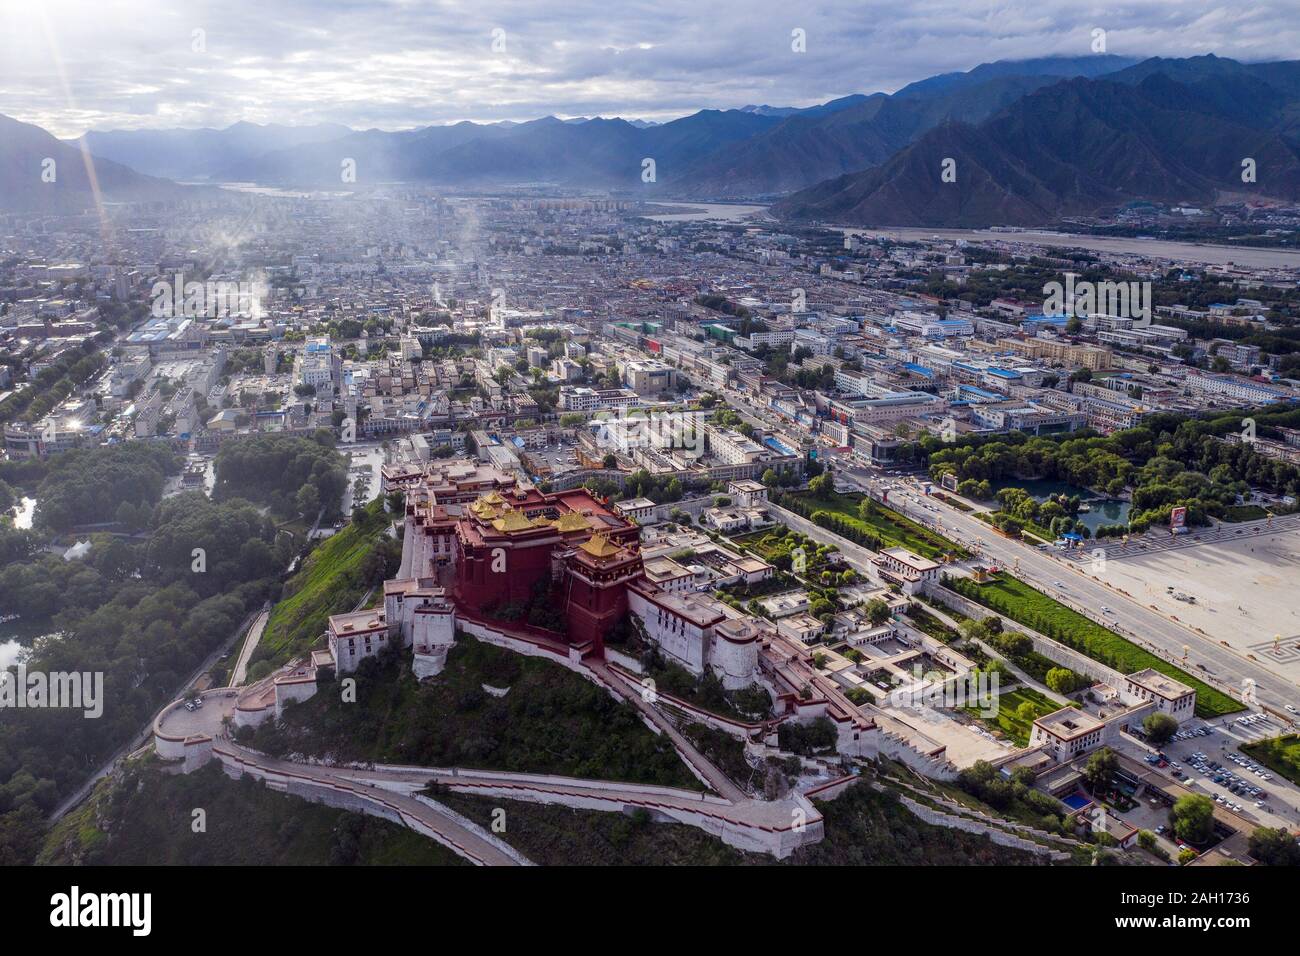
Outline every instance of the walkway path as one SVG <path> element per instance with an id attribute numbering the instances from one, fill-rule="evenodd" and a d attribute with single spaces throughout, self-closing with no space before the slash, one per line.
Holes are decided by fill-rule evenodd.
<path id="1" fill-rule="evenodd" d="M 519 855 L 504 851 L 487 832 L 435 804 L 423 802 L 414 796 L 413 792 L 424 787 L 424 783 L 404 791 L 379 786 L 377 779 L 346 774 L 338 768 L 289 762 L 248 750 L 227 739 L 217 739 L 213 746 L 214 755 L 229 768 L 265 779 L 271 788 L 305 797 L 308 793 L 329 794 L 333 802 L 359 801 L 383 812 L 376 815 L 397 817 L 397 822 L 430 837 L 476 865 L 514 866 L 520 863 Z"/>
<path id="2" fill-rule="evenodd" d="M 729 801 L 738 802 L 748 799 L 746 794 L 694 746 L 680 731 L 674 723 L 657 708 L 643 698 L 639 687 L 633 688 L 603 660 L 589 658 L 583 662 L 598 676 L 601 681 L 626 700 L 668 737 L 684 761 L 720 795 Z"/>
<path id="3" fill-rule="evenodd" d="M 1024 684 L 1032 688 L 1062 706 L 1068 706 L 1068 699 L 1056 693 L 1021 669 L 998 650 L 982 640 L 976 640 L 975 644 L 991 657 L 999 661 Z M 961 628 L 957 621 L 946 613 L 930 604 L 922 598 L 914 599 L 930 614 L 960 633 Z M 1013 622 L 1011 628 L 1018 631 L 1025 630 L 1024 626 Z"/>
<path id="4" fill-rule="evenodd" d="M 457 768 L 380 765 L 346 766 L 285 761 L 249 750 L 224 737 L 213 744 L 213 755 L 231 770 L 265 779 L 272 789 L 309 799 L 315 796 L 336 807 L 360 800 L 378 813 L 432 838 L 478 865 L 518 865 L 522 859 L 497 838 L 460 815 L 415 795 L 433 783 L 467 794 L 611 812 L 641 809 L 709 832 L 742 849 L 786 855 L 798 844 L 820 840 L 822 819 L 811 802 L 797 796 L 774 802 L 745 797 L 733 801 L 708 793 L 645 784 Z"/>
<path id="5" fill-rule="evenodd" d="M 234 687 L 242 684 L 246 677 L 248 663 L 262 636 L 269 618 L 269 608 L 260 613 L 249 629 L 227 686 Z"/>

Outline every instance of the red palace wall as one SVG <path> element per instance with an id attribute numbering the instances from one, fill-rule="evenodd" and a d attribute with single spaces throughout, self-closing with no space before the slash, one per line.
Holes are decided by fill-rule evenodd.
<path id="1" fill-rule="evenodd" d="M 621 581 L 607 588 L 593 588 L 588 583 L 573 575 L 568 575 L 569 584 L 566 608 L 566 617 L 568 624 L 568 639 L 570 643 L 591 642 L 598 653 L 603 656 L 605 634 L 622 618 L 629 613 L 627 597 L 627 581 Z"/>
<path id="2" fill-rule="evenodd" d="M 537 581 L 549 578 L 551 573 L 551 545 L 526 548 L 504 548 L 504 570 L 493 570 L 494 547 L 483 547 L 461 552 L 458 562 L 456 581 L 456 597 L 475 609 L 482 610 L 498 603 L 521 603 L 528 600 Z"/>

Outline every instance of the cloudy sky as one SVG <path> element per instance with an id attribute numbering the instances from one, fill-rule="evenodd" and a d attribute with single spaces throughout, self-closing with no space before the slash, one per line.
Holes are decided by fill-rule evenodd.
<path id="1" fill-rule="evenodd" d="M 1091 53 L 1094 29 L 1105 29 L 1107 52 L 1134 56 L 1215 54 L 1246 60 L 1295 58 L 1300 45 L 1296 0 L 1255 0 L 1214 5 L 1203 0 L 1137 0 L 1099 4 L 1080 0 L 838 0 L 813 4 L 787 0 L 476 0 L 0 0 L 0 111 L 69 137 L 87 129 L 222 126 L 238 121 L 296 123 L 332 121 L 358 128 L 398 129 L 465 119 L 485 121 L 599 115 L 666 120 L 706 107 L 729 108 L 753 103 L 804 106 L 854 92 L 890 91 L 934 73 L 966 69 L 991 60 Z M 805 32 L 806 52 L 792 50 L 794 30 Z"/>

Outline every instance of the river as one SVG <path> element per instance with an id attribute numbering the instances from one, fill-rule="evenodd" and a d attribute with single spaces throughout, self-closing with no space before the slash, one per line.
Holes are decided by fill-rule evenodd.
<path id="1" fill-rule="evenodd" d="M 745 204 L 677 202 L 646 203 L 646 205 L 668 208 L 684 208 L 692 211 L 649 216 L 645 217 L 657 222 L 679 222 L 709 220 L 713 221 L 736 222 L 757 215 L 767 209 L 766 205 Z"/>
<path id="2" fill-rule="evenodd" d="M 1048 231 L 1029 231 L 1003 232 L 986 229 L 955 229 L 832 227 L 843 234 L 886 237 L 904 241 L 943 240 L 992 241 L 1087 249 L 1100 252 L 1133 255 L 1179 262 L 1194 262 L 1215 265 L 1233 264 L 1253 268 L 1287 268 L 1300 270 L 1300 250 L 1272 249 L 1217 245 L 1139 238 L 1078 235 Z"/>
<path id="3" fill-rule="evenodd" d="M 1300 250 L 1272 249 L 1173 241 L 1152 238 L 1079 235 L 1045 230 L 1030 230 L 1005 232 L 988 229 L 945 229 L 898 227 L 878 228 L 834 226 L 830 228 L 843 234 L 887 237 L 903 241 L 952 240 L 1012 242 L 1055 247 L 1081 248 L 1099 252 L 1140 256 L 1177 262 L 1193 262 L 1214 265 L 1235 265 L 1256 268 L 1287 268 L 1300 270 Z M 777 226 L 773 221 L 761 222 L 755 218 L 767 209 L 767 205 L 687 202 L 646 203 L 669 208 L 686 208 L 692 211 L 645 217 L 658 222 L 712 221 L 733 222 L 754 219 L 753 225 Z"/>

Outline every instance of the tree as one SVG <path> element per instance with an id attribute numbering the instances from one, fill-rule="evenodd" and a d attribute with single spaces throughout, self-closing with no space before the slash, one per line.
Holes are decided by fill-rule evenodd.
<path id="1" fill-rule="evenodd" d="M 779 477 L 773 469 L 769 468 L 764 471 L 761 477 L 761 481 L 766 487 L 771 488 L 777 487 L 779 483 Z"/>
<path id="2" fill-rule="evenodd" d="M 876 626 L 883 625 L 890 617 L 890 611 L 888 603 L 878 597 L 870 601 L 866 606 L 865 611 L 869 621 Z"/>
<path id="3" fill-rule="evenodd" d="M 1300 866 L 1300 847 L 1295 838 L 1283 827 L 1276 828 L 1258 827 L 1251 833 L 1248 845 L 1250 855 L 1263 864 L 1273 866 Z"/>
<path id="4" fill-rule="evenodd" d="M 829 474 L 822 474 L 812 479 L 809 483 L 809 491 L 815 497 L 825 499 L 830 497 L 833 492 L 833 480 Z"/>
<path id="5" fill-rule="evenodd" d="M 1190 844 L 1203 844 L 1213 836 L 1213 818 L 1214 804 L 1209 797 L 1199 794 L 1187 794 L 1176 801 L 1170 812 L 1170 821 L 1176 836 Z"/>
<path id="6" fill-rule="evenodd" d="M 1087 782 L 1090 790 L 1095 794 L 1105 791 L 1109 788 L 1118 764 L 1116 755 L 1108 747 L 1104 747 L 1092 754 L 1083 772 L 1084 778 Z"/>
<path id="7" fill-rule="evenodd" d="M 1153 712 L 1146 717 L 1143 722 L 1143 729 L 1149 743 L 1158 748 L 1169 742 L 1178 729 L 1179 725 L 1178 721 L 1169 715 L 1159 712 Z"/>
<path id="8" fill-rule="evenodd" d="M 320 496 L 315 486 L 308 484 L 304 484 L 299 488 L 294 500 L 294 505 L 298 513 L 309 520 L 314 519 L 321 507 Z"/>
<path id="9" fill-rule="evenodd" d="M 1060 694 L 1068 694 L 1077 689 L 1077 675 L 1067 668 L 1055 667 L 1047 671 L 1044 681 L 1050 689 Z"/>

